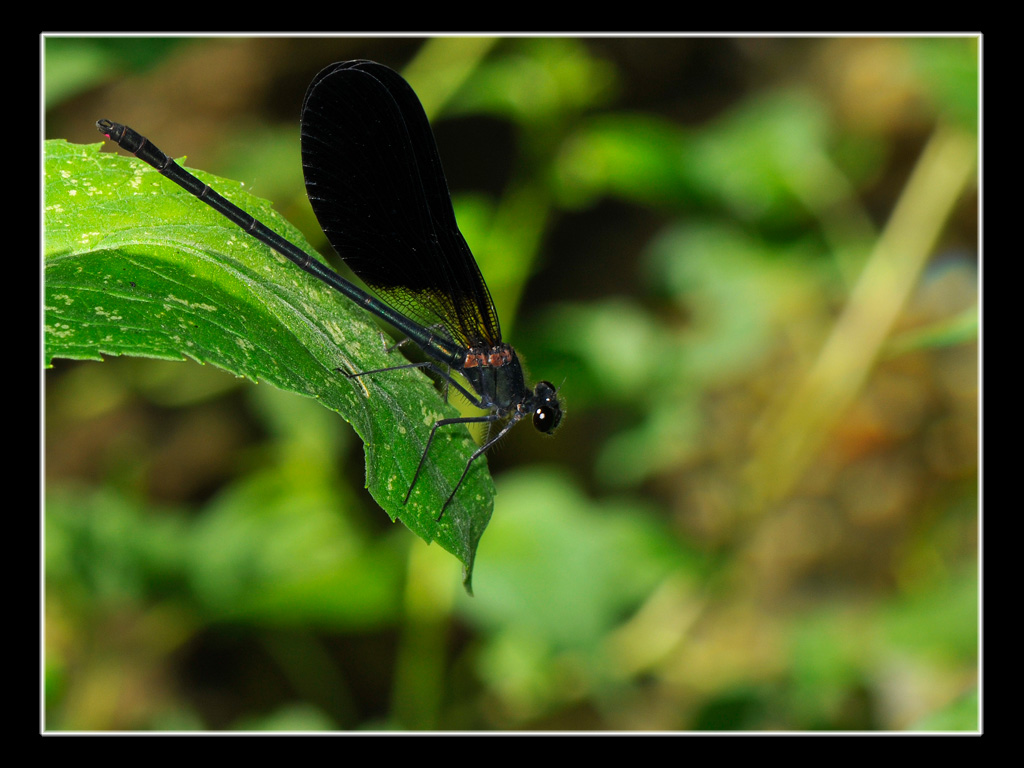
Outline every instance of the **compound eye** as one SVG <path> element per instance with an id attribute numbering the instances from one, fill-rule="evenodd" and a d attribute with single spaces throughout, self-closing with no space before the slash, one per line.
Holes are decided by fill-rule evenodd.
<path id="1" fill-rule="evenodd" d="M 542 433 L 550 433 L 557 427 L 561 417 L 561 410 L 546 406 L 540 406 L 535 411 L 533 417 L 533 423 L 535 428 Z"/>
<path id="2" fill-rule="evenodd" d="M 533 417 L 534 427 L 539 431 L 546 434 L 551 433 L 560 423 L 562 416 L 562 408 L 557 396 L 557 391 L 551 383 L 546 381 L 539 381 L 534 391 L 532 401 L 535 406 Z"/>

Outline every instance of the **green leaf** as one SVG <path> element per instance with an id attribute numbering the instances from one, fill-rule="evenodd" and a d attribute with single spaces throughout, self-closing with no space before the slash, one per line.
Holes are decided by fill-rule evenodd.
<path id="1" fill-rule="evenodd" d="M 413 368 L 350 380 L 335 370 L 366 371 L 403 363 L 387 350 L 372 316 L 310 276 L 136 158 L 100 152 L 101 144 L 82 146 L 55 139 L 45 144 L 45 364 L 56 358 L 102 360 L 104 355 L 123 355 L 210 363 L 236 375 L 316 399 L 350 423 L 365 444 L 368 489 L 384 510 L 427 542 L 436 541 L 464 564 L 464 584 L 469 591 L 475 550 L 492 513 L 494 488 L 483 460 L 477 461 L 439 523 L 435 519 L 476 446 L 464 428 L 440 429 L 408 505 L 402 505 L 434 421 L 458 413 L 443 400 L 427 376 Z M 270 203 L 243 192 L 241 184 L 196 172 L 206 183 L 307 251 L 315 253 L 298 232 L 273 210 Z"/>

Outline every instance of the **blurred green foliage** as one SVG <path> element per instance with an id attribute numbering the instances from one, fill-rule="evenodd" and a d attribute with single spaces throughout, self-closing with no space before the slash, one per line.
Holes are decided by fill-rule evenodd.
<path id="1" fill-rule="evenodd" d="M 246 182 L 321 248 L 324 244 L 303 196 L 297 139 L 297 109 L 311 75 L 335 59 L 374 58 L 405 72 L 431 113 L 460 221 L 499 306 L 506 336 L 523 352 L 532 374 L 559 384 L 568 406 L 563 426 L 551 441 L 517 429 L 489 457 L 499 495 L 477 557 L 474 599 L 460 593 L 458 563 L 385 519 L 364 491 L 360 451 L 348 426 L 317 402 L 238 380 L 209 366 L 123 358 L 81 363 L 57 360 L 45 374 L 45 727 L 52 730 L 531 730 L 978 730 L 978 232 L 974 136 L 978 119 L 978 41 L 973 38 L 306 39 L 49 39 L 45 41 L 46 137 L 93 144 L 99 116 L 131 124 L 188 165 Z"/>

